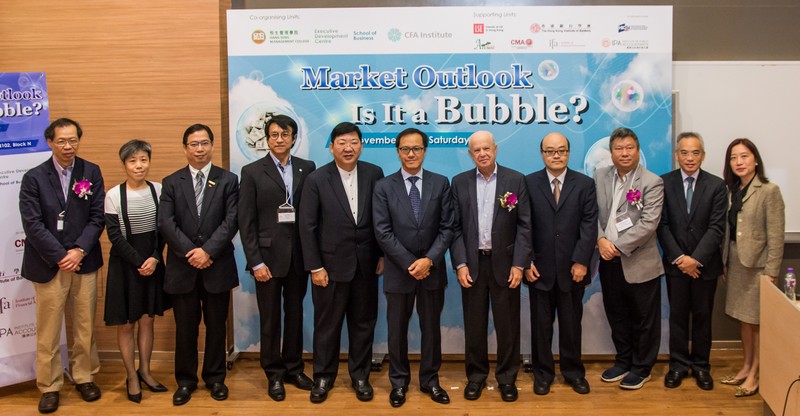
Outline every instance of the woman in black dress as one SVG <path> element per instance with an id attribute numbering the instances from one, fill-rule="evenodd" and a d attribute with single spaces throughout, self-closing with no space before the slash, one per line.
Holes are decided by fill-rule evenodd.
<path id="1" fill-rule="evenodd" d="M 145 181 L 150 167 L 151 145 L 143 140 L 131 140 L 120 148 L 119 155 L 127 176 L 126 181 L 108 191 L 105 201 L 105 215 L 108 237 L 112 244 L 108 268 L 104 318 L 106 325 L 117 326 L 118 345 L 127 374 L 126 384 L 128 400 L 138 403 L 142 400 L 141 382 L 145 383 L 152 392 L 168 391 L 153 376 L 150 369 L 150 361 L 153 345 L 155 315 L 161 315 L 171 307 L 168 295 L 163 292 L 164 269 L 162 255 L 164 244 L 157 231 L 158 200 L 162 185 Z M 135 366 L 134 330 L 138 321 L 139 370 Z"/>

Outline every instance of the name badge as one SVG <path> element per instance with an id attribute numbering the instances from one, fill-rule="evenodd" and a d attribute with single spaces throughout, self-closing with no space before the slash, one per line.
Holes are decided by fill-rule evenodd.
<path id="1" fill-rule="evenodd" d="M 621 232 L 633 226 L 633 223 L 627 212 L 623 214 L 616 217 L 616 226 L 617 232 Z"/>
<path id="2" fill-rule="evenodd" d="M 284 204 L 279 207 L 277 211 L 277 215 L 278 223 L 295 223 L 295 219 L 296 215 L 295 210 L 293 206 L 289 204 Z"/>
<path id="3" fill-rule="evenodd" d="M 57 219 L 57 231 L 63 231 L 64 227 L 64 225 L 65 211 L 63 211 L 59 213 Z"/>

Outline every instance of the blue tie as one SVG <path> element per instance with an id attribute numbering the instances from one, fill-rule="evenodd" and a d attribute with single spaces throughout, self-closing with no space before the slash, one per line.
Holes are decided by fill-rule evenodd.
<path id="1" fill-rule="evenodd" d="M 693 195 L 693 186 L 694 178 L 692 177 L 687 177 L 686 179 L 688 186 L 686 193 L 687 213 L 691 213 L 691 207 Z"/>
<path id="2" fill-rule="evenodd" d="M 412 208 L 413 213 L 416 221 L 419 222 L 419 217 L 421 205 L 421 198 L 419 190 L 416 185 L 416 183 L 420 178 L 416 176 L 410 176 L 407 180 L 411 182 L 411 186 L 409 196 Z"/>

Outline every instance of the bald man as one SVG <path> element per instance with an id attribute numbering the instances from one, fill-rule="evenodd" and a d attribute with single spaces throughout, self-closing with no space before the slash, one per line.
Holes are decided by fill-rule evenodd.
<path id="1" fill-rule="evenodd" d="M 509 402 L 517 400 L 518 395 L 515 383 L 519 368 L 520 312 L 520 288 L 524 267 L 528 266 L 531 252 L 529 200 L 523 174 L 496 164 L 497 146 L 490 131 L 478 131 L 469 137 L 469 153 L 476 167 L 460 174 L 453 179 L 452 192 L 455 216 L 455 235 L 450 251 L 461 287 L 465 332 L 465 363 L 468 382 L 464 394 L 467 400 L 479 399 L 489 372 L 487 337 L 489 304 L 491 303 L 497 337 L 497 364 L 495 373 L 502 399 Z"/>

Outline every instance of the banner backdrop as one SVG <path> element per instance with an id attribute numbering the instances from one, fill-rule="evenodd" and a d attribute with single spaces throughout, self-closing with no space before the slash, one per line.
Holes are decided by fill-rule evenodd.
<path id="1" fill-rule="evenodd" d="M 328 147 L 330 130 L 342 120 L 359 124 L 364 134 L 362 159 L 382 166 L 387 175 L 400 169 L 394 142 L 397 133 L 412 125 L 429 134 L 424 168 L 450 177 L 474 167 L 466 151 L 466 140 L 473 131 L 491 130 L 499 146 L 497 162 L 526 174 L 544 168 L 538 149 L 542 136 L 556 130 L 571 139 L 570 167 L 591 176 L 598 167 L 611 164 L 607 136 L 620 125 L 635 129 L 641 141 L 641 163 L 659 175 L 671 169 L 671 77 L 672 7 L 490 7 L 228 10 L 228 30 L 231 170 L 237 174 L 244 165 L 267 155 L 263 123 L 272 114 L 288 114 L 299 123 L 298 139 L 292 153 L 322 165 L 332 160 Z M 241 286 L 234 294 L 235 350 L 258 351 L 259 329 L 253 279 L 247 272 L 240 273 Z M 614 353 L 602 304 L 599 279 L 595 279 L 584 295 L 584 353 Z M 463 326 L 460 289 L 451 270 L 442 320 L 443 353 L 463 353 Z M 386 352 L 385 298 L 381 295 L 374 351 Z M 530 350 L 528 291 L 522 289 L 522 352 Z M 305 303 L 305 348 L 311 350 L 313 306 L 309 294 Z M 419 332 L 414 317 L 409 341 L 411 351 L 419 351 Z M 666 329 L 668 309 L 664 308 L 662 328 Z M 246 264 L 241 250 L 237 250 L 239 265 Z M 493 332 L 489 344 L 495 349 Z"/>
<path id="2" fill-rule="evenodd" d="M 49 113 L 45 74 L 41 72 L 27 73 L 0 73 L 0 200 L 9 202 L 0 214 L 0 244 L 4 247 L 0 251 L 0 387 L 25 381 L 35 378 L 36 323 L 34 287 L 20 275 L 25 239 L 17 203 L 21 180 L 26 171 L 46 159 L 44 152 L 51 151 L 42 135 L 49 122 Z M 62 331 L 62 353 L 66 339 Z"/>

